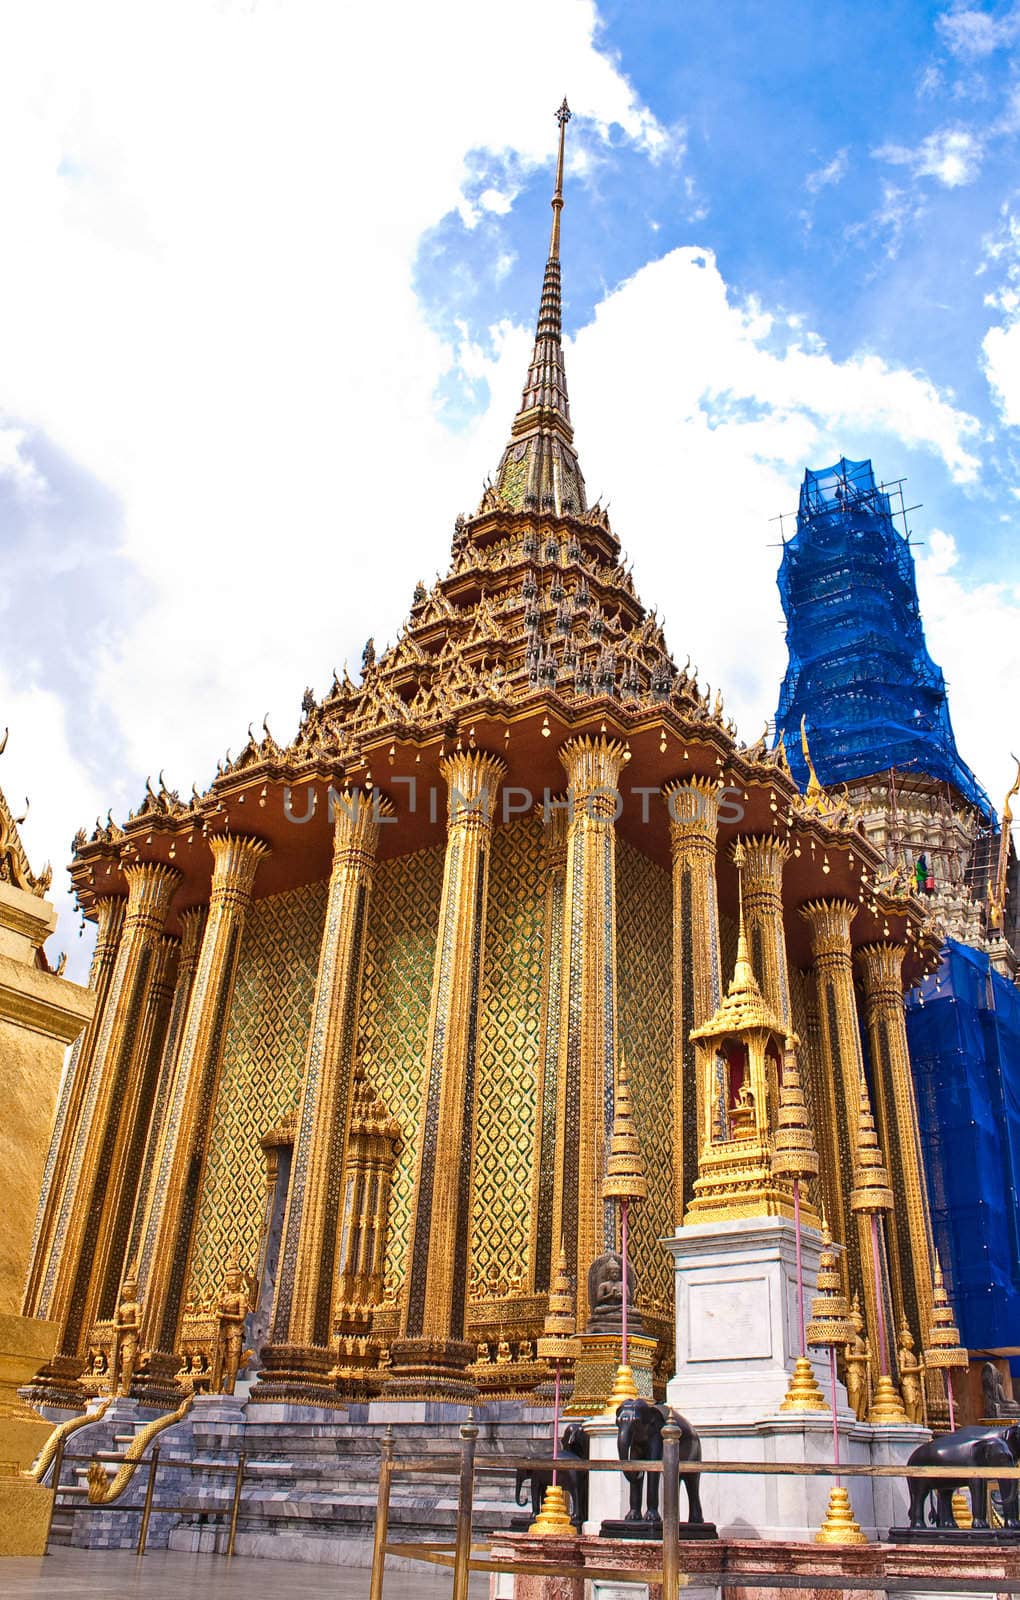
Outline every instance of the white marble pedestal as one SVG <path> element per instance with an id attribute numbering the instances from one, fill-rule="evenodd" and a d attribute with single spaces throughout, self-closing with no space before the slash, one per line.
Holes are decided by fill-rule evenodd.
<path id="1" fill-rule="evenodd" d="M 763 1217 L 688 1225 L 663 1242 L 674 1258 L 676 1311 L 676 1368 L 667 1390 L 667 1400 L 699 1429 L 702 1423 L 749 1423 L 778 1413 L 800 1345 L 798 1321 L 795 1229 L 787 1219 Z M 815 1291 L 822 1239 L 816 1228 L 801 1228 L 805 1304 L 808 1312 Z M 809 1353 L 820 1385 L 829 1399 L 828 1361 L 821 1355 Z"/>
<path id="2" fill-rule="evenodd" d="M 664 1242 L 674 1259 L 676 1304 L 676 1372 L 667 1387 L 667 1402 L 686 1417 L 701 1435 L 703 1460 L 810 1464 L 833 1461 L 831 1410 L 809 1413 L 780 1411 L 800 1344 L 797 1296 L 795 1229 L 788 1219 L 762 1217 L 689 1225 Z M 704 1475 L 701 1495 L 705 1518 L 717 1524 L 721 1537 L 811 1540 L 826 1514 L 831 1479 L 828 1475 Z M 837 1382 L 836 1395 L 842 1463 L 898 1465 L 930 1434 L 918 1427 L 872 1427 L 859 1423 L 848 1407 L 845 1387 Z M 900 1479 L 845 1479 L 857 1519 L 869 1539 L 884 1538 L 890 1526 L 901 1520 L 907 1492 Z M 806 1309 L 815 1295 L 822 1240 L 817 1229 L 803 1227 L 801 1244 Z M 826 1403 L 831 1404 L 830 1366 L 824 1354 L 808 1352 Z"/>

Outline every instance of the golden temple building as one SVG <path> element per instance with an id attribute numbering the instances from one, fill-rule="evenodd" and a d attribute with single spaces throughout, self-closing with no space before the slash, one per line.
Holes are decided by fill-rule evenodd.
<path id="1" fill-rule="evenodd" d="M 639 1309 L 660 1385 L 672 1370 L 673 1265 L 659 1240 L 703 1213 L 707 1176 L 740 1168 L 712 1142 L 753 1146 L 762 1181 L 734 1183 L 730 1202 L 789 1212 L 789 1181 L 767 1169 L 787 1053 L 794 1050 L 821 1168 L 805 1197 L 805 1221 L 825 1214 L 873 1340 L 880 1292 L 887 1326 L 929 1343 L 934 1266 L 902 999 L 938 954 L 919 899 L 882 879 L 887 865 L 851 807 L 815 790 L 800 794 L 780 748 L 742 744 L 724 710 L 670 654 L 658 618 L 642 604 L 606 510 L 588 502 L 571 426 L 562 341 L 560 277 L 564 103 L 551 230 L 532 359 L 505 453 L 474 514 L 456 518 L 448 572 L 430 589 L 419 583 L 397 641 L 318 698 L 306 692 L 298 734 L 284 747 L 264 728 L 192 800 L 150 785 L 137 812 L 77 837 L 72 874 L 80 905 L 98 929 L 90 980 L 96 1015 L 74 1051 L 57 1116 L 23 1311 L 60 1326 L 58 1351 L 34 1382 L 35 1399 L 70 1408 L 117 1382 L 140 1399 L 169 1406 L 189 1386 L 231 1382 L 239 1362 L 254 1378 L 249 1402 L 333 1405 L 353 1396 L 456 1399 L 528 1396 L 551 1378 L 537 1354 L 561 1243 L 584 1330 L 590 1264 L 616 1245 L 616 1212 L 602 1195 L 619 1057 L 624 1054 L 649 1191 L 630 1227 Z M 853 1209 L 872 1118 L 892 1187 L 882 1247 Z M 225 1359 L 224 1326 L 236 1324 L 238 1271 L 246 1291 L 245 1349 Z M 744 885 L 739 996 L 725 1007 L 738 945 L 737 843 Z M 125 1328 L 136 1329 L 127 1369 L 120 1356 Z M 742 1028 L 753 1030 L 753 1083 Z M 870 1074 L 861 1110 L 865 1033 Z"/>

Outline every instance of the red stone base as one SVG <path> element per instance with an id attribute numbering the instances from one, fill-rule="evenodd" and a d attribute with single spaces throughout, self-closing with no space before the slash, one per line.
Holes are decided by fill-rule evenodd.
<path id="1" fill-rule="evenodd" d="M 1016 1584 L 1020 1578 L 1020 1549 L 1017 1545 L 983 1546 L 967 1550 L 937 1543 L 901 1545 L 833 1546 L 753 1540 L 725 1540 L 682 1544 L 681 1567 L 688 1588 L 717 1589 L 721 1600 L 886 1600 L 888 1580 L 919 1591 L 944 1589 L 946 1579 L 977 1579 L 989 1591 L 995 1591 L 997 1578 Z M 509 1534 L 492 1537 L 491 1560 L 562 1565 L 570 1570 L 558 1576 L 517 1574 L 513 1600 L 584 1600 L 585 1577 L 602 1568 L 622 1568 L 619 1582 L 642 1583 L 647 1573 L 661 1570 L 661 1544 L 593 1537 L 545 1538 Z M 811 1575 L 851 1578 L 856 1584 L 872 1579 L 874 1588 L 800 1587 Z M 789 1574 L 799 1582 L 789 1588 L 755 1585 L 755 1574 Z M 660 1587 L 649 1584 L 649 1600 L 659 1600 Z M 507 1578 L 498 1581 L 501 1595 L 509 1594 Z"/>

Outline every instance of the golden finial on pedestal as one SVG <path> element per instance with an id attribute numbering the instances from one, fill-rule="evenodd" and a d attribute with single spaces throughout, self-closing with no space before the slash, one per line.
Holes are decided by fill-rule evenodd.
<path id="1" fill-rule="evenodd" d="M 881 1284 L 877 1277 L 879 1258 L 878 1230 L 881 1217 L 894 1206 L 889 1176 L 877 1136 L 865 1078 L 862 1071 L 860 1083 L 860 1102 L 858 1120 L 858 1143 L 850 1202 L 851 1212 L 871 1217 L 876 1279 L 875 1296 L 881 1295 Z M 866 1420 L 872 1425 L 907 1424 L 909 1420 L 898 1391 L 888 1371 L 884 1336 L 884 1308 L 877 1304 L 876 1311 L 881 1321 L 878 1329 L 879 1341 L 880 1372 Z"/>
<path id="2" fill-rule="evenodd" d="M 959 1344 L 959 1330 L 954 1323 L 952 1310 L 944 1284 L 944 1279 L 939 1259 L 936 1254 L 934 1277 L 932 1319 L 928 1334 L 928 1343 L 924 1351 L 924 1360 L 927 1367 L 946 1369 L 968 1366 L 968 1351 Z"/>
<path id="3" fill-rule="evenodd" d="M 860 1545 L 868 1542 L 854 1515 L 847 1489 L 842 1486 L 833 1486 L 830 1491 L 826 1517 L 815 1536 L 815 1543 L 827 1545 L 843 1544 Z"/>
<path id="4" fill-rule="evenodd" d="M 853 1340 L 855 1331 L 828 1225 L 823 1214 L 823 1244 L 817 1282 L 818 1291 L 812 1305 L 812 1315 L 806 1331 L 807 1345 L 829 1350 L 832 1397 L 833 1438 L 835 1466 L 839 1468 L 839 1445 L 835 1349 Z M 826 1516 L 814 1541 L 821 1544 L 865 1544 L 868 1540 L 854 1517 L 848 1493 L 837 1479 L 830 1491 Z"/>
<path id="5" fill-rule="evenodd" d="M 789 1179 L 794 1189 L 797 1243 L 798 1297 L 801 1350 L 795 1362 L 786 1394 L 778 1409 L 784 1412 L 813 1412 L 826 1410 L 826 1403 L 803 1345 L 803 1281 L 800 1258 L 801 1184 L 819 1173 L 819 1163 L 800 1080 L 793 1040 L 787 1039 L 784 1057 L 777 1123 L 771 1159 L 772 1177 Z"/>
<path id="6" fill-rule="evenodd" d="M 948 1299 L 939 1258 L 936 1253 L 934 1275 L 932 1319 L 928 1334 L 928 1342 L 923 1354 L 926 1368 L 944 1371 L 949 1411 L 950 1430 L 955 1428 L 955 1410 L 950 1372 L 954 1368 L 967 1368 L 970 1353 L 959 1342 L 959 1332 L 953 1320 L 953 1312 Z"/>
<path id="7" fill-rule="evenodd" d="M 553 1278 L 542 1335 L 536 1342 L 536 1353 L 539 1359 L 553 1363 L 556 1371 L 556 1398 L 554 1410 L 554 1460 L 558 1451 L 560 1364 L 573 1356 L 572 1338 L 575 1330 L 574 1304 L 570 1286 L 565 1249 L 561 1243 L 556 1269 Z M 570 1537 L 576 1530 L 569 1515 L 565 1493 L 558 1483 L 553 1482 L 546 1488 L 540 1512 L 529 1528 L 529 1535 Z"/>
<path id="8" fill-rule="evenodd" d="M 572 1341 L 575 1330 L 574 1303 L 569 1281 L 566 1251 L 561 1243 L 557 1264 L 549 1294 L 547 1314 L 544 1320 L 543 1333 L 536 1342 L 536 1353 L 539 1359 L 545 1361 L 562 1361 L 572 1359 L 573 1353 Z"/>
<path id="9" fill-rule="evenodd" d="M 848 1299 L 843 1291 L 842 1280 L 836 1253 L 827 1224 L 823 1217 L 823 1244 L 817 1280 L 817 1293 L 812 1304 L 811 1319 L 807 1326 L 806 1335 L 808 1345 L 817 1348 L 839 1347 L 851 1343 L 855 1335 Z"/>
<path id="10" fill-rule="evenodd" d="M 629 1204 L 647 1197 L 647 1182 L 634 1123 L 625 1056 L 621 1053 L 615 1088 L 614 1121 L 606 1172 L 602 1187 L 602 1199 L 619 1201 L 621 1211 L 622 1317 L 621 1358 L 607 1404 L 606 1414 L 613 1414 L 624 1401 L 638 1397 L 638 1392 L 628 1357 L 627 1328 L 630 1291 L 627 1242 Z"/>
<path id="11" fill-rule="evenodd" d="M 633 1107 L 630 1093 L 625 1055 L 621 1054 L 617 1077 L 614 1108 L 614 1122 L 606 1173 L 602 1188 L 603 1200 L 611 1199 L 627 1202 L 646 1198 L 648 1191 L 643 1162 L 633 1121 Z"/>
<path id="12" fill-rule="evenodd" d="M 851 1211 L 880 1216 L 894 1207 L 889 1176 L 879 1144 L 865 1079 L 862 1073 L 860 1085 L 860 1102 L 858 1118 L 858 1142 L 850 1202 Z"/>

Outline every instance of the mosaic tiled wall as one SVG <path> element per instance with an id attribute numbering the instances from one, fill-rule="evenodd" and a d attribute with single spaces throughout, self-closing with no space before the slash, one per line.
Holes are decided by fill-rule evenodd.
<path id="1" fill-rule="evenodd" d="M 241 1265 L 254 1270 L 258 1259 L 265 1179 L 265 1157 L 260 1145 L 262 1135 L 298 1104 L 328 888 L 324 881 L 254 902 L 247 914 L 217 1102 L 214 1110 L 207 1166 L 200 1203 L 188 1298 L 201 1303 L 218 1291 L 228 1254 L 236 1249 Z"/>
<path id="2" fill-rule="evenodd" d="M 642 1153 L 649 1182 L 649 1199 L 633 1209 L 631 1229 L 632 1256 L 642 1297 L 669 1310 L 672 1306 L 672 1261 L 658 1242 L 672 1227 L 672 1135 L 673 1117 L 671 1097 L 672 1011 L 672 887 L 670 874 L 621 838 L 617 844 L 618 1047 L 625 1052 Z"/>
<path id="3" fill-rule="evenodd" d="M 527 1278 L 538 1072 L 544 926 L 544 874 L 541 819 L 529 817 L 494 831 L 491 854 L 476 1105 L 475 1184 L 472 1227 L 471 1296 L 482 1296 L 518 1275 Z"/>
<path id="4" fill-rule="evenodd" d="M 404 1132 L 394 1178 L 388 1226 L 386 1273 L 390 1285 L 403 1284 L 420 1126 L 423 1064 L 426 1050 L 432 974 L 443 878 L 444 846 L 438 846 L 381 863 L 376 867 L 370 907 L 359 1043 L 367 1074 Z"/>
<path id="5" fill-rule="evenodd" d="M 818 1146 L 821 1132 L 818 1122 L 817 1086 L 820 1081 L 821 1061 L 817 1020 L 813 1006 L 809 1006 L 813 988 L 813 976 L 791 966 L 789 970 L 792 1026 L 799 1039 L 798 1056 L 799 1072 L 809 1116 Z M 817 1205 L 822 1200 L 817 1182 L 812 1184 L 812 1197 Z"/>

